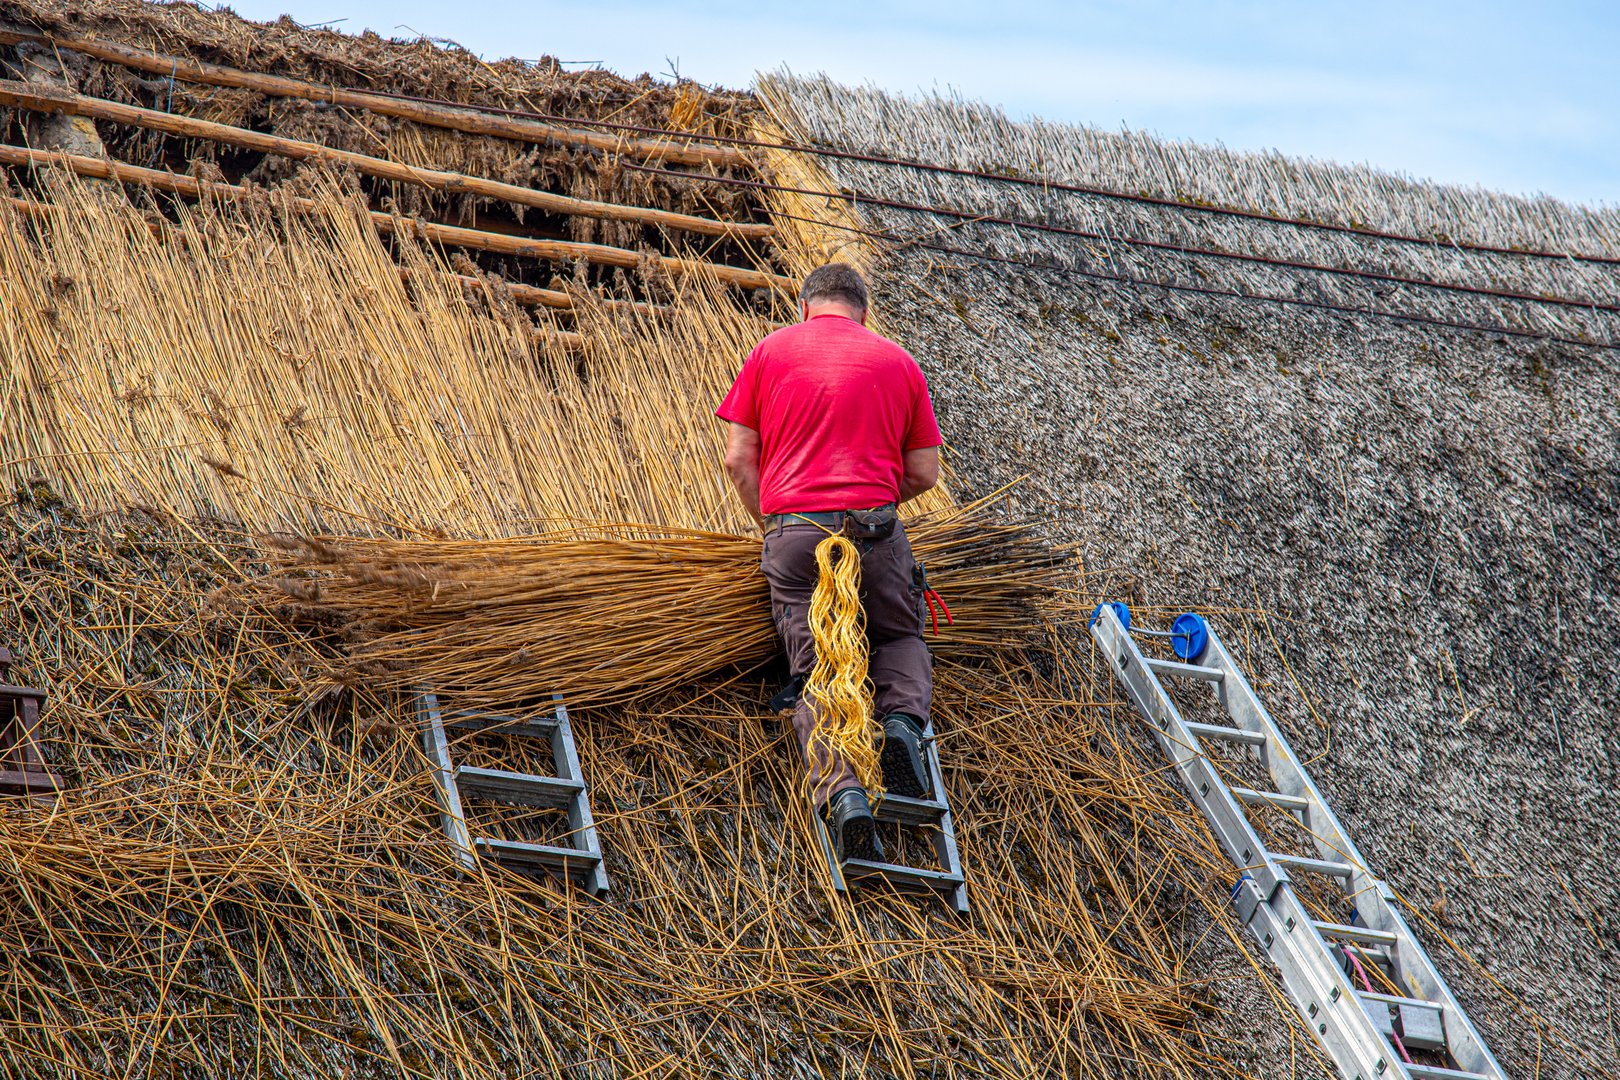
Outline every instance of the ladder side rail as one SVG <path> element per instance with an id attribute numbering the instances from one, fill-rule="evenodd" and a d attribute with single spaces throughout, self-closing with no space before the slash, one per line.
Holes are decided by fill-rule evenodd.
<path id="1" fill-rule="evenodd" d="M 925 744 L 924 753 L 928 765 L 934 800 L 944 806 L 934 838 L 936 857 L 948 873 L 963 878 L 962 882 L 951 889 L 946 900 L 957 914 L 967 914 L 969 910 L 965 879 L 955 835 L 952 812 L 944 788 L 933 724 L 931 717 L 924 731 Z"/>
<path id="2" fill-rule="evenodd" d="M 1218 696 L 1237 727 L 1266 736 L 1262 759 L 1278 794 L 1306 800 L 1302 824 L 1321 858 L 1350 865 L 1353 874 L 1345 889 L 1347 896 L 1359 899 L 1368 898 L 1370 910 L 1362 917 L 1377 916 L 1366 924 L 1373 928 L 1395 930 L 1386 915 L 1389 905 L 1376 902 L 1376 898 L 1388 895 L 1387 886 L 1368 869 L 1366 861 L 1299 760 L 1296 753 L 1213 628 L 1208 626 L 1208 645 L 1200 662 L 1224 673 Z"/>
<path id="3" fill-rule="evenodd" d="M 848 893 L 848 885 L 836 854 L 833 849 L 829 828 L 822 819 L 820 811 L 811 800 L 809 805 L 812 819 L 812 826 L 827 864 L 835 891 L 839 893 Z"/>
<path id="4" fill-rule="evenodd" d="M 417 696 L 417 711 L 421 720 L 424 750 L 432 765 L 431 772 L 436 801 L 440 809 L 442 826 L 456 852 L 458 861 L 469 871 L 476 870 L 476 857 L 464 814 L 455 778 L 455 767 L 451 758 L 437 695 L 428 690 L 419 690 Z"/>
<path id="5" fill-rule="evenodd" d="M 46 763 L 38 744 L 40 728 L 40 699 L 33 696 L 20 696 L 14 699 L 18 739 L 14 748 L 20 770 L 27 772 L 43 771 Z"/>
<path id="6" fill-rule="evenodd" d="M 610 882 L 606 872 L 589 802 L 589 794 L 578 756 L 565 703 L 561 693 L 555 693 L 553 697 L 556 726 L 551 740 L 555 769 L 559 778 L 578 782 L 583 786 L 569 803 L 568 814 L 571 833 L 570 844 L 599 857 L 584 878 L 585 887 L 599 896 L 604 895 L 610 890 Z"/>
<path id="7" fill-rule="evenodd" d="M 1176 769 L 1193 800 L 1205 816 L 1229 859 L 1254 877 L 1266 899 L 1290 879 L 1287 871 L 1273 860 L 1224 781 L 1220 777 L 1162 685 L 1148 667 L 1138 647 L 1112 610 L 1104 608 L 1092 625 L 1092 633 L 1139 711 L 1151 722 L 1157 741 Z"/>
<path id="8" fill-rule="evenodd" d="M 1238 727 L 1264 734 L 1267 739 L 1266 765 L 1280 793 L 1304 798 L 1310 804 L 1305 814 L 1305 828 L 1324 858 L 1348 864 L 1354 872 L 1345 889 L 1363 925 L 1395 934 L 1399 942 L 1392 952 L 1397 978 L 1413 995 L 1440 1005 L 1451 1054 L 1463 1067 L 1480 1075 L 1506 1076 L 1407 923 L 1389 886 L 1367 868 L 1368 864 L 1275 723 L 1212 626 L 1208 628 L 1209 642 L 1201 663 L 1225 673 L 1218 692 Z"/>

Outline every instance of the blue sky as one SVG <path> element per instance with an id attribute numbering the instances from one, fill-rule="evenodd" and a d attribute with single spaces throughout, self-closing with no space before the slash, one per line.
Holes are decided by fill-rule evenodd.
<path id="1" fill-rule="evenodd" d="M 1589 2 L 1326 2 L 1314 4 L 1076 0 L 1072 3 L 818 0 L 691 3 L 466 0 L 455 4 L 417 0 L 242 0 L 231 5 L 239 14 L 262 21 L 282 14 L 352 32 L 370 28 L 385 36 L 450 38 L 486 58 L 554 56 L 564 61 L 595 62 L 625 75 L 678 73 L 705 83 L 747 88 L 757 71 L 779 67 L 907 92 L 952 89 L 1024 116 L 1146 130 L 1160 135 L 1376 166 L 1422 178 L 1620 206 L 1620 4 Z"/>

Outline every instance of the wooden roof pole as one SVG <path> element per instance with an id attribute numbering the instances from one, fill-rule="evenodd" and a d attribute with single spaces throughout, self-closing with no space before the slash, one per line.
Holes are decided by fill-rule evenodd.
<path id="1" fill-rule="evenodd" d="M 379 231 L 412 234 L 439 244 L 551 261 L 583 260 L 590 263 L 634 269 L 646 258 L 663 271 L 676 275 L 710 274 L 723 283 L 747 289 L 781 289 L 791 292 L 797 285 L 791 279 L 760 271 L 668 256 L 647 255 L 631 250 L 580 242 L 523 238 L 401 218 L 375 211 L 366 211 Z M 146 184 L 161 190 L 196 199 L 206 194 L 228 199 L 243 199 L 251 193 L 245 188 L 107 160 L 0 145 L 0 165 L 62 165 L 81 176 Z M 313 211 L 318 205 L 311 199 L 290 198 L 291 205 L 304 212 Z"/>
<path id="2" fill-rule="evenodd" d="M 485 196 L 556 213 L 646 224 L 715 236 L 762 239 L 775 232 L 771 225 L 727 222 L 668 211 L 581 199 L 466 175 L 416 167 L 366 155 L 213 122 L 82 95 L 66 90 L 0 79 L 0 104 L 43 113 L 62 113 L 109 121 L 175 135 L 209 140 L 299 160 L 349 166 L 367 175 L 448 192 Z"/>
<path id="3" fill-rule="evenodd" d="M 113 63 L 188 82 L 248 89 L 266 94 L 346 106 L 469 134 L 485 135 L 532 143 L 554 142 L 649 160 L 662 160 L 692 165 L 747 166 L 750 159 L 735 149 L 703 145 L 679 145 L 667 139 L 636 139 L 564 127 L 545 122 L 492 115 L 471 110 L 400 100 L 382 95 L 327 86 L 286 77 L 263 74 L 158 53 L 117 43 L 0 30 L 0 45 L 30 42 L 56 46 Z"/>

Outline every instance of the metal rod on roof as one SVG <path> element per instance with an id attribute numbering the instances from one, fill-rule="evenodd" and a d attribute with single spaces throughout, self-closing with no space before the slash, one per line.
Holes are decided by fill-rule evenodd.
<path id="1" fill-rule="evenodd" d="M 911 247 L 968 258 L 1123 284 L 1153 287 L 1169 291 L 1380 318 L 1394 321 L 1620 352 L 1620 343 L 1586 340 L 1497 325 L 1468 323 L 1408 313 L 1387 311 L 1366 307 L 1185 284 L 1084 269 L 1050 261 L 1002 256 L 990 252 L 910 240 L 880 231 L 777 212 L 777 217 L 871 237 L 902 248 Z"/>
<path id="2" fill-rule="evenodd" d="M 1336 267 L 1287 259 L 1121 235 L 1111 232 L 1106 234 L 1065 226 L 978 213 L 955 208 L 893 200 L 855 192 L 818 191 L 735 177 L 708 176 L 625 163 L 622 168 L 698 181 L 713 182 L 756 189 L 837 199 L 853 203 L 865 203 L 899 210 L 953 217 L 972 223 L 997 224 L 1133 247 L 1357 278 L 1391 284 L 1411 285 L 1503 299 L 1579 308 L 1584 310 L 1620 313 L 1620 304 L 1549 294 L 1533 294 L 1348 267 Z"/>

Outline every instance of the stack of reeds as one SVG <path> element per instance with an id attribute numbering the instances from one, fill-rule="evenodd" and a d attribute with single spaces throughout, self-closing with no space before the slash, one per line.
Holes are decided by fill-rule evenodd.
<path id="1" fill-rule="evenodd" d="M 660 693 L 726 668 L 750 669 L 779 651 L 765 581 L 758 571 L 759 540 L 721 534 L 673 531 L 661 537 L 555 535 L 487 541 L 399 541 L 357 538 L 289 538 L 281 541 L 278 572 L 260 579 L 242 594 L 248 601 L 284 612 L 299 622 L 335 627 L 350 645 L 343 677 L 404 689 L 423 684 L 459 688 L 477 700 L 511 702 L 566 689 L 570 702 L 599 705 Z M 1028 528 L 997 524 L 979 506 L 917 518 L 909 524 L 914 549 L 951 608 L 952 619 L 938 619 L 936 641 L 945 654 L 1012 649 L 1027 645 L 1042 630 L 1042 612 L 1055 610 L 1058 591 L 1067 584 L 1063 560 L 1033 540 Z"/>

